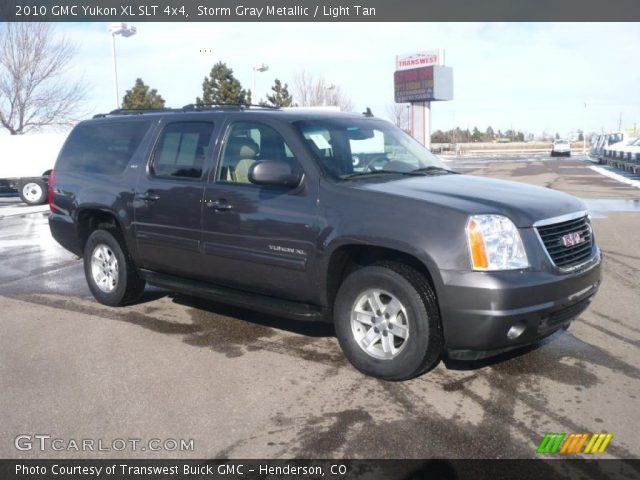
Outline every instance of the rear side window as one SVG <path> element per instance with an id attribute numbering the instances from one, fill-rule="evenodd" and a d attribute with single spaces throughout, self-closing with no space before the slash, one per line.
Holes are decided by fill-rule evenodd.
<path id="1" fill-rule="evenodd" d="M 209 122 L 176 122 L 166 126 L 158 141 L 150 170 L 153 175 L 161 177 L 196 178 L 201 178 L 205 157 L 213 132 L 213 124 Z"/>
<path id="2" fill-rule="evenodd" d="M 89 123 L 78 125 L 71 133 L 62 150 L 56 166 L 56 171 L 67 171 L 116 175 L 122 173 L 136 151 L 150 127 L 151 122 L 138 121 L 130 122 L 103 122 Z"/>

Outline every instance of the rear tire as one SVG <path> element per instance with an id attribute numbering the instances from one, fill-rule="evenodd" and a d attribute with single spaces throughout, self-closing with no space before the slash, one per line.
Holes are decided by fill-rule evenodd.
<path id="1" fill-rule="evenodd" d="M 32 206 L 45 204 L 47 201 L 47 188 L 45 183 L 43 180 L 34 178 L 34 179 L 23 180 L 18 183 L 18 192 L 21 200 L 28 205 Z"/>
<path id="2" fill-rule="evenodd" d="M 94 231 L 89 237 L 86 243 L 83 256 L 85 276 L 91 292 L 98 302 L 110 306 L 121 306 L 136 301 L 142 294 L 146 283 L 139 275 L 126 251 L 122 237 L 117 230 L 104 230 L 100 229 Z"/>
<path id="3" fill-rule="evenodd" d="M 334 320 L 337 337 L 347 359 L 362 373 L 385 380 L 397 381 L 410 379 L 432 368 L 438 363 L 443 347 L 443 340 L 436 297 L 431 286 L 424 276 L 409 266 L 393 262 L 382 262 L 355 271 L 346 278 L 339 289 L 334 306 Z"/>

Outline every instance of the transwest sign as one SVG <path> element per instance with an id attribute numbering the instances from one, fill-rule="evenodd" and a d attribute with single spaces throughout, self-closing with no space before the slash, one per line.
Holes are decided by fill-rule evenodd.
<path id="1" fill-rule="evenodd" d="M 435 66 L 414 68 L 407 70 L 397 70 L 394 74 L 394 90 L 396 103 L 408 103 L 428 101 L 449 100 L 453 99 L 453 79 L 452 68 L 437 65 Z"/>
<path id="2" fill-rule="evenodd" d="M 440 50 L 432 50 L 428 51 L 424 51 L 405 55 L 396 55 L 396 71 L 412 69 L 420 67 L 424 67 L 444 64 L 444 52 Z"/>

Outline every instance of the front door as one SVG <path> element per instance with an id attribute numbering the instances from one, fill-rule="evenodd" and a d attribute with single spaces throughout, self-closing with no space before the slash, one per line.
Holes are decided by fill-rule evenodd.
<path id="1" fill-rule="evenodd" d="M 145 171 L 141 175 L 136 188 L 134 204 L 135 226 L 139 253 L 144 268 L 160 272 L 195 277 L 199 269 L 202 228 L 201 222 L 204 188 L 208 165 L 207 158 L 211 157 L 214 126 L 212 122 L 200 121 L 167 122 L 162 129 Z"/>
<path id="2" fill-rule="evenodd" d="M 253 121 L 236 121 L 228 126 L 216 171 L 211 173 L 205 192 L 205 207 L 203 211 L 203 265 L 213 282 L 250 291 L 301 301 L 312 301 L 315 290 L 311 284 L 309 272 L 313 270 L 316 259 L 317 217 L 316 213 L 317 185 L 304 181 L 301 187 L 294 189 L 256 185 L 249 182 L 248 173 L 253 163 L 263 160 L 276 160 L 288 162 L 294 170 L 303 171 L 299 156 L 305 152 L 293 152 L 276 125 Z"/>

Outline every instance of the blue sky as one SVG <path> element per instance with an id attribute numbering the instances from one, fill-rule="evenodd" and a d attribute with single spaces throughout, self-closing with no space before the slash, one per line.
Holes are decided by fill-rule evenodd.
<path id="1" fill-rule="evenodd" d="M 393 101 L 393 75 L 395 55 L 439 48 L 445 48 L 447 65 L 454 69 L 454 100 L 432 104 L 432 129 L 471 128 L 518 129 L 538 134 L 543 131 L 565 135 L 577 129 L 589 131 L 616 130 L 621 114 L 623 127 L 640 126 L 640 63 L 638 59 L 640 24 L 636 23 L 398 23 L 138 23 L 138 35 L 128 38 L 117 37 L 120 95 L 140 77 L 163 95 L 170 107 L 194 102 L 201 93 L 201 82 L 216 61 L 225 61 L 247 89 L 252 87 L 252 66 L 261 62 L 269 64 L 269 71 L 257 75 L 257 94 L 263 97 L 276 77 L 290 83 L 294 73 L 304 69 L 340 86 L 352 99 L 357 111 L 370 107 L 377 116 L 387 116 L 387 108 Z M 78 43 L 78 55 L 70 75 L 82 75 L 91 86 L 86 108 L 92 113 L 107 111 L 114 108 L 111 38 L 106 23 L 60 23 L 57 30 Z"/>

